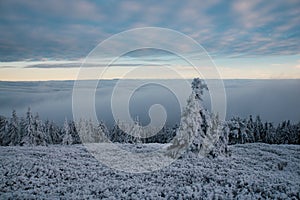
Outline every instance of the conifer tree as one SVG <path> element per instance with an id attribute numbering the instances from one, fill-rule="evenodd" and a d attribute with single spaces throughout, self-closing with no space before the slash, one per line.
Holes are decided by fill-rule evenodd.
<path id="1" fill-rule="evenodd" d="M 7 117 L 0 116 L 0 144 L 3 146 L 7 146 L 9 144 L 10 140 L 10 138 L 8 136 L 8 131 L 9 123 L 7 119 L 5 118 Z"/>
<path id="2" fill-rule="evenodd" d="M 20 143 L 21 138 L 20 131 L 20 126 L 18 118 L 15 110 L 13 110 L 11 120 L 8 129 L 9 143 L 10 146 L 19 145 Z"/>
<path id="3" fill-rule="evenodd" d="M 19 143 L 23 146 L 31 146 L 35 145 L 35 144 L 34 121 L 31 111 L 30 107 L 29 106 L 27 113 L 26 112 L 26 117 L 24 127 L 24 134 L 21 140 L 21 143 Z"/>
<path id="4" fill-rule="evenodd" d="M 34 128 L 34 145 L 46 145 L 47 143 L 47 139 L 44 131 L 42 130 L 44 130 L 44 126 L 42 122 L 39 118 L 39 115 L 38 112 L 34 118 L 34 124 L 33 122 Z"/>
<path id="5" fill-rule="evenodd" d="M 186 151 L 191 152 L 203 156 L 211 156 L 215 157 L 221 154 L 227 154 L 227 141 L 228 143 L 227 135 L 221 131 L 223 128 L 221 123 L 216 119 L 212 120 L 211 115 L 207 112 L 202 105 L 202 97 L 204 90 L 208 88 L 205 83 L 201 79 L 195 78 L 192 83 L 192 93 L 188 98 L 186 107 L 183 112 L 181 119 L 181 123 L 176 135 L 171 146 L 167 149 L 169 150 L 168 155 L 175 158 L 179 156 Z"/>
<path id="6" fill-rule="evenodd" d="M 65 145 L 69 145 L 73 144 L 73 140 L 72 136 L 70 132 L 70 129 L 69 124 L 67 119 L 65 119 L 65 120 L 62 132 L 63 133 L 63 137 L 62 144 Z"/>

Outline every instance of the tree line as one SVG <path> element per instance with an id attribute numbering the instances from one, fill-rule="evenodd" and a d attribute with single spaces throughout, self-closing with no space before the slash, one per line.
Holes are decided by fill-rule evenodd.
<path id="1" fill-rule="evenodd" d="M 179 126 L 169 127 L 163 127 L 156 135 L 149 137 L 141 137 L 141 131 L 139 122 L 135 120 L 135 124 L 131 125 L 118 121 L 111 129 L 107 128 L 104 122 L 95 123 L 90 120 L 83 119 L 76 122 L 65 119 L 63 126 L 58 125 L 53 121 L 45 120 L 41 120 L 38 114 L 33 115 L 29 107 L 25 117 L 18 117 L 15 109 L 10 118 L 0 116 L 0 145 L 5 146 L 13 146 L 17 145 L 24 146 L 56 144 L 65 144 L 65 145 L 85 143 L 96 143 L 109 141 L 123 143 L 169 143 L 175 136 Z M 235 117 L 223 124 L 228 130 L 228 144 L 238 144 L 259 142 L 271 144 L 300 144 L 300 122 L 296 124 L 292 124 L 289 120 L 281 122 L 276 126 L 270 122 L 262 122 L 260 116 L 256 116 L 255 120 L 251 115 L 246 119 Z M 206 128 L 205 123 L 201 127 Z"/>
<path id="2" fill-rule="evenodd" d="M 91 121 L 93 120 L 82 119 L 77 122 L 65 119 L 64 124 L 61 126 L 50 120 L 41 120 L 38 113 L 33 115 L 29 107 L 25 117 L 19 117 L 14 109 L 12 112 L 12 116 L 8 118 L 0 115 L 0 146 L 13 146 L 17 145 L 24 146 L 30 146 L 54 144 L 63 144 L 65 145 L 85 143 L 97 143 L 109 141 L 123 143 L 167 143 L 176 135 L 176 126 L 171 128 L 167 127 L 163 127 L 156 135 L 150 137 L 144 138 L 141 137 L 141 131 L 138 120 L 132 125 L 123 122 L 117 121 L 114 126 L 110 129 L 101 121 L 98 123 Z"/>
<path id="3" fill-rule="evenodd" d="M 259 142 L 271 144 L 300 144 L 300 122 L 293 124 L 288 120 L 284 121 L 280 123 L 276 126 L 272 123 L 268 122 L 262 122 L 260 116 L 256 116 L 255 120 L 251 115 L 246 119 L 236 117 L 227 122 L 230 131 L 229 134 L 229 144 L 246 143 L 250 143 Z"/>

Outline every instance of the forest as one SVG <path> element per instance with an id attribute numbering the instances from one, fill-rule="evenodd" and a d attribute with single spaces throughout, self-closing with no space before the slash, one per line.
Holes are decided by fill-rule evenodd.
<path id="1" fill-rule="evenodd" d="M 85 143 L 89 142 L 92 143 L 107 142 L 109 141 L 123 143 L 169 143 L 175 136 L 179 126 L 169 127 L 163 127 L 156 135 L 149 137 L 141 137 L 140 123 L 136 120 L 134 125 L 129 125 L 118 120 L 112 128 L 106 127 L 105 123 L 101 121 L 98 124 L 90 120 L 83 119 L 77 122 L 65 119 L 63 126 L 58 125 L 53 121 L 45 120 L 41 120 L 38 113 L 33 116 L 30 106 L 24 117 L 19 117 L 14 109 L 10 118 L 0 116 L 0 146 L 33 146 L 40 145 L 61 144 L 65 145 L 78 144 L 82 143 L 82 139 Z M 247 119 L 235 117 L 223 123 L 223 130 L 227 129 L 228 133 L 228 145 L 233 144 L 254 143 L 258 142 L 272 144 L 300 144 L 300 123 L 293 124 L 288 120 L 275 125 L 273 123 L 261 120 L 260 115 L 254 118 L 250 115 Z M 205 129 L 205 119 L 201 128 Z M 126 133 L 131 133 L 130 135 Z"/>

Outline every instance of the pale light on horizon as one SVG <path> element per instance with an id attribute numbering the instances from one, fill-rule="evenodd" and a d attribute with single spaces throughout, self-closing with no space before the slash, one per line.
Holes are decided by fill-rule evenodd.
<path id="1" fill-rule="evenodd" d="M 207 76 L 202 78 L 212 79 L 216 78 L 229 79 L 300 79 L 300 62 L 299 55 L 292 56 L 284 56 L 261 58 L 246 58 L 224 59 L 214 59 L 215 62 L 220 75 L 220 77 L 216 77 L 209 67 L 198 67 Z M 59 80 L 76 80 L 82 63 L 82 59 L 73 61 L 71 60 L 57 60 L 26 61 L 4 62 L 0 62 L 0 81 L 36 81 Z M 168 68 L 177 72 L 184 78 L 187 79 L 199 77 L 199 72 L 194 69 L 193 67 L 182 64 L 170 63 L 169 65 L 155 66 L 136 66 L 130 61 L 125 61 L 126 66 L 117 66 L 109 67 L 104 76 L 101 77 L 104 67 L 87 67 L 89 70 L 84 79 L 99 79 L 100 77 L 103 79 L 118 79 L 122 78 L 131 71 L 139 68 L 139 71 L 132 75 L 125 77 L 129 79 L 178 79 L 179 76 L 171 74 L 164 69 Z"/>

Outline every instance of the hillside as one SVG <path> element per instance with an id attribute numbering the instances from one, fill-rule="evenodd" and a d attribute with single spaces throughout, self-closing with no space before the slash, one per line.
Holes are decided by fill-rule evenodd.
<path id="1" fill-rule="evenodd" d="M 119 199 L 123 197 L 135 199 L 147 198 L 156 199 L 174 198 L 195 199 L 210 199 L 214 197 L 219 197 L 223 199 L 241 198 L 254 199 L 263 198 L 300 199 L 300 145 L 272 145 L 257 143 L 256 144 L 230 145 L 231 157 L 213 159 L 190 156 L 178 160 L 162 170 L 149 173 L 137 174 L 132 174 L 110 169 L 99 162 L 88 153 L 84 146 L 80 145 L 63 146 L 57 145 L 30 147 L 0 147 L 0 199 L 29 199 L 33 198 L 50 199 L 65 198 L 69 199 L 100 198 Z M 143 149 L 158 147 L 162 144 L 148 144 L 143 146 Z M 127 145 L 123 148 L 130 148 L 134 151 L 134 145 Z"/>

